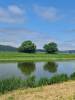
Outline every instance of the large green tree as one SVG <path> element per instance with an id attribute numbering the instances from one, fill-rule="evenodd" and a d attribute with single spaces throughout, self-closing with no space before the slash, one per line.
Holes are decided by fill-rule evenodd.
<path id="1" fill-rule="evenodd" d="M 32 44 L 32 41 L 28 40 L 30 41 L 24 41 L 21 45 L 18 50 L 21 52 L 30 53 L 34 53 L 36 50 L 36 46 L 33 42 Z"/>
<path id="2" fill-rule="evenodd" d="M 53 42 L 50 43 L 46 44 L 45 44 L 43 48 L 44 48 L 47 53 L 52 53 L 52 54 L 57 52 L 58 51 L 57 44 Z"/>

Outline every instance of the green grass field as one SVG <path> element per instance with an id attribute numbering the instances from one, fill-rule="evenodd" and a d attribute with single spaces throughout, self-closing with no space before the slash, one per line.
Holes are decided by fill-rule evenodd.
<path id="1" fill-rule="evenodd" d="M 53 60 L 51 61 L 58 60 L 75 60 L 75 54 L 59 54 L 61 53 L 57 54 L 52 54 L 38 53 L 31 54 L 25 53 L 11 52 L 0 52 L 0 61 L 48 61 Z"/>

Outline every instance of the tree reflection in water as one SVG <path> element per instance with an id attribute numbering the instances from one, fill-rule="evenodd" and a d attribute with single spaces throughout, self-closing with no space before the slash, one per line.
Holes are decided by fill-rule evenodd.
<path id="1" fill-rule="evenodd" d="M 35 71 L 35 63 L 31 62 L 21 62 L 23 63 L 18 63 L 18 68 L 20 69 L 22 73 L 28 76 L 28 75 L 32 75 L 30 74 Z"/>
<path id="2" fill-rule="evenodd" d="M 44 66 L 44 70 L 48 71 L 52 73 L 58 72 L 57 71 L 57 67 L 58 67 L 57 63 L 53 62 L 47 62 Z"/>

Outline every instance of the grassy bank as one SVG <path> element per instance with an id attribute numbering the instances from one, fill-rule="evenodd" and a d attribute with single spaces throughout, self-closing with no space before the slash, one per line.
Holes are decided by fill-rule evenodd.
<path id="1" fill-rule="evenodd" d="M 51 54 L 39 53 L 31 54 L 25 53 L 11 52 L 0 52 L 0 61 L 48 61 L 53 60 L 51 61 L 58 60 L 75 60 L 75 54 Z"/>
<path id="2" fill-rule="evenodd" d="M 50 78 L 42 78 L 37 81 L 36 80 L 34 76 L 31 77 L 26 80 L 19 79 L 15 78 L 6 79 L 4 80 L 0 80 L 0 93 L 3 94 L 8 92 L 9 91 L 15 90 L 17 89 L 21 89 L 25 88 L 23 89 L 29 88 L 33 88 L 42 86 L 47 85 L 52 85 L 52 84 L 64 82 L 70 80 L 75 80 L 75 73 L 73 73 L 69 78 L 66 74 L 56 75 L 54 76 L 49 79 Z"/>
<path id="3" fill-rule="evenodd" d="M 35 88 L 21 89 L 11 92 L 8 93 L 0 96 L 0 100 L 75 100 L 75 81 L 67 81 L 69 82 L 59 83 L 61 84 L 56 84 L 48 86 L 41 87 Z"/>

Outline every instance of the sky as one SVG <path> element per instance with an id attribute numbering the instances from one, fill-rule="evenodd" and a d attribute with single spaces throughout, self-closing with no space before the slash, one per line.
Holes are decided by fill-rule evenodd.
<path id="1" fill-rule="evenodd" d="M 0 0 L 0 44 L 6 45 L 10 45 L 16 47 L 20 46 L 23 41 L 30 40 L 36 44 L 38 49 L 42 49 L 44 44 L 51 42 L 56 42 L 58 45 L 59 50 L 70 50 L 75 49 L 75 0 Z"/>

